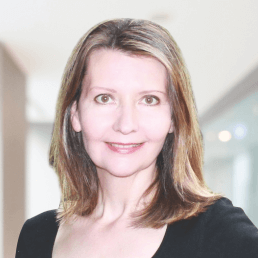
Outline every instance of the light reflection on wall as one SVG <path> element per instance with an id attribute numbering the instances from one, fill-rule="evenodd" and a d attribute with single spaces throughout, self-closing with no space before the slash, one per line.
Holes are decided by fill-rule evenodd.
<path id="1" fill-rule="evenodd" d="M 232 107 L 208 124 L 202 127 L 202 132 L 204 136 L 204 145 L 205 155 L 204 174 L 207 184 L 213 191 L 222 193 L 233 201 L 234 205 L 243 208 L 246 213 L 256 226 L 258 226 L 258 204 L 257 200 L 258 196 L 258 92 L 254 93 Z"/>

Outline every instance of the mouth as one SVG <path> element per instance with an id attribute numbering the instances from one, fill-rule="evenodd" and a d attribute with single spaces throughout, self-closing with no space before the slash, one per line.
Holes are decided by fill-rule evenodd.
<path id="1" fill-rule="evenodd" d="M 124 143 L 110 142 L 106 142 L 106 143 L 110 150 L 111 150 L 118 153 L 123 154 L 130 154 L 140 149 L 141 149 L 144 144 L 145 143 Z"/>
<path id="2" fill-rule="evenodd" d="M 108 142 L 108 144 L 114 147 L 119 148 L 128 148 L 137 147 L 143 144 L 144 143 L 120 143 Z"/>

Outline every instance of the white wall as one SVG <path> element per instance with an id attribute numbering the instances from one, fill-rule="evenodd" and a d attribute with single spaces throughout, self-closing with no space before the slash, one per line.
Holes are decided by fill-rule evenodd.
<path id="1" fill-rule="evenodd" d="M 49 123 L 30 123 L 28 133 L 27 139 L 26 166 L 26 218 L 29 218 L 47 210 L 53 209 L 57 209 L 59 205 L 60 197 L 60 193 L 59 188 L 58 179 L 54 171 L 48 164 L 48 156 L 50 144 L 52 128 L 53 125 Z"/>

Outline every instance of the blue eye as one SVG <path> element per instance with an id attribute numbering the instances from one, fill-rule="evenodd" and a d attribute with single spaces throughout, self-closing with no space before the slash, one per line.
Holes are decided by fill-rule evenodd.
<path id="1" fill-rule="evenodd" d="M 103 104 L 110 104 L 111 101 L 112 103 L 112 99 L 109 95 L 105 94 L 102 94 L 98 95 L 95 99 L 98 103 Z"/>
<path id="2" fill-rule="evenodd" d="M 158 98 L 154 96 L 145 96 L 143 100 L 146 100 L 144 101 L 145 103 L 143 104 L 150 105 L 155 105 L 159 104 L 160 101 L 159 98 Z"/>

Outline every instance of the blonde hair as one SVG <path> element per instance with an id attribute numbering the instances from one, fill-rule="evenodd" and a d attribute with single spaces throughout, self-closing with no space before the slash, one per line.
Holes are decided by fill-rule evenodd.
<path id="1" fill-rule="evenodd" d="M 63 221 L 75 214 L 85 216 L 92 214 L 97 204 L 98 199 L 99 183 L 95 166 L 84 147 L 81 133 L 76 133 L 71 126 L 70 113 L 72 104 L 80 99 L 83 78 L 87 72 L 88 59 L 92 52 L 99 49 L 108 49 L 121 51 L 130 55 L 146 56 L 155 58 L 165 66 L 167 71 L 167 92 L 171 107 L 174 130 L 173 134 L 168 134 L 162 150 L 158 156 L 156 164 L 157 170 L 156 178 L 152 184 L 145 192 L 143 196 L 147 196 L 155 188 L 155 193 L 150 203 L 139 212 L 134 214 L 133 226 L 158 228 L 177 221 L 196 216 L 222 196 L 212 193 L 206 186 L 202 175 L 203 155 L 202 138 L 198 122 L 196 108 L 192 92 L 190 78 L 180 50 L 173 38 L 166 29 L 150 21 L 130 19 L 116 19 L 103 22 L 95 26 L 81 38 L 71 55 L 65 69 L 57 105 L 56 115 L 49 157 L 50 163 L 58 174 L 62 192 L 61 209 L 59 216 Z"/>

